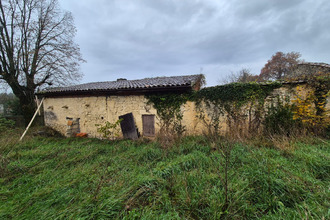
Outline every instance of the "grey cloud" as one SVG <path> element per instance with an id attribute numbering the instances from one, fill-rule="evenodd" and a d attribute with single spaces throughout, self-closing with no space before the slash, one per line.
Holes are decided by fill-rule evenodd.
<path id="1" fill-rule="evenodd" d="M 111 1 L 101 0 L 76 0 L 68 1 L 60 0 L 64 8 L 73 12 L 78 29 L 77 40 L 88 63 L 83 64 L 82 68 L 85 74 L 84 82 L 100 80 L 112 80 L 119 77 L 136 78 L 165 75 L 193 74 L 199 72 L 202 66 L 210 86 L 214 85 L 218 79 L 242 68 L 251 68 L 254 73 L 258 74 L 271 55 L 278 51 L 288 52 L 293 51 L 301 52 L 305 60 L 329 62 L 329 47 L 330 31 L 328 27 L 330 19 L 329 11 L 330 5 L 326 0 L 317 1 L 309 0 L 271 0 L 267 1 L 253 0 L 218 1 L 206 0 L 146 0 L 128 1 L 116 0 Z"/>

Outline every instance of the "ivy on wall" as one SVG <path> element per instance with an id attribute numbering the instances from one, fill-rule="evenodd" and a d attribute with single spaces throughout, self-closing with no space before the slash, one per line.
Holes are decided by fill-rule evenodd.
<path id="1" fill-rule="evenodd" d="M 185 130 L 185 126 L 182 125 L 183 113 L 181 110 L 181 106 L 189 100 L 191 100 L 193 96 L 193 91 L 188 93 L 162 93 L 147 95 L 146 97 L 148 100 L 148 104 L 152 104 L 157 111 L 157 114 L 159 118 L 160 124 L 160 133 L 163 133 L 164 135 L 175 134 L 179 136 L 183 134 Z"/>
<path id="2" fill-rule="evenodd" d="M 316 115 L 320 116 L 324 115 L 325 111 L 325 107 L 327 99 L 328 96 L 329 98 L 330 84 L 330 73 L 325 73 L 319 72 L 315 77 L 311 77 L 307 82 L 309 86 L 313 88 L 314 98 L 315 96 L 314 102 L 316 110 Z"/>
<path id="3" fill-rule="evenodd" d="M 152 104 L 157 111 L 160 123 L 160 133 L 164 134 L 174 133 L 180 137 L 186 129 L 182 124 L 183 113 L 180 108 L 188 101 L 195 101 L 198 116 L 208 127 L 208 133 L 215 134 L 219 133 L 220 126 L 219 122 L 222 115 L 227 114 L 227 121 L 230 127 L 238 126 L 243 119 L 244 112 L 242 112 L 242 106 L 243 106 L 249 103 L 249 114 L 252 114 L 252 109 L 255 115 L 259 115 L 265 99 L 275 88 L 279 88 L 281 84 L 276 82 L 276 83 L 261 84 L 255 83 L 235 83 L 224 85 L 204 88 L 198 91 L 191 91 L 187 93 L 162 93 L 147 95 L 148 104 Z M 250 121 L 250 128 L 254 124 L 258 124 L 257 120 Z"/>
<path id="4" fill-rule="evenodd" d="M 152 104 L 157 111 L 160 123 L 160 133 L 166 135 L 170 133 L 180 136 L 184 133 L 186 127 L 182 125 L 183 114 L 181 107 L 188 101 L 192 101 L 196 103 L 197 116 L 204 124 L 208 129 L 207 133 L 211 136 L 219 134 L 220 128 L 220 120 L 222 116 L 226 116 L 225 122 L 230 130 L 234 134 L 242 135 L 242 132 L 258 132 L 264 119 L 267 110 L 264 106 L 267 98 L 271 95 L 274 90 L 283 86 L 281 82 L 258 83 L 251 82 L 247 83 L 234 83 L 204 88 L 198 91 L 191 91 L 187 93 L 161 93 L 145 96 L 148 100 L 148 104 Z M 308 86 L 313 87 L 313 99 L 315 111 L 315 115 L 326 115 L 325 110 L 326 100 L 329 95 L 329 76 L 308 81 Z M 295 110 L 295 119 L 299 116 L 299 111 Z M 293 100 L 293 104 L 299 107 L 298 103 Z"/>
<path id="5" fill-rule="evenodd" d="M 273 82 L 265 84 L 261 84 L 253 82 L 248 83 L 234 83 L 201 89 L 196 95 L 197 110 L 199 113 L 199 117 L 208 128 L 208 132 L 211 136 L 218 135 L 220 128 L 220 120 L 221 116 L 226 115 L 227 118 L 226 123 L 231 131 L 236 134 L 249 130 L 255 130 L 260 127 L 261 119 L 262 113 L 263 115 L 265 99 L 270 95 L 273 90 L 282 86 L 282 84 L 277 82 Z M 246 125 L 246 119 L 248 119 L 248 129 L 242 127 Z"/>
<path id="6" fill-rule="evenodd" d="M 310 77 L 307 83 L 307 87 L 311 88 L 306 93 L 305 89 L 300 86 L 297 86 L 295 96 L 293 100 L 293 105 L 294 119 L 300 121 L 305 128 L 310 131 L 314 133 L 324 133 L 327 129 L 329 133 L 330 127 L 330 118 L 326 109 L 327 99 L 330 95 L 330 73 L 325 74 L 319 74 L 313 77 Z"/>
<path id="7" fill-rule="evenodd" d="M 278 82 L 274 82 L 263 84 L 252 82 L 247 83 L 234 83 L 223 85 L 212 87 L 205 88 L 199 91 L 197 96 L 199 100 L 207 100 L 213 102 L 213 103 L 220 102 L 224 103 L 229 102 L 236 102 L 240 105 L 246 104 L 247 102 L 258 99 L 263 99 L 267 97 L 273 90 L 282 86 L 282 84 Z"/>

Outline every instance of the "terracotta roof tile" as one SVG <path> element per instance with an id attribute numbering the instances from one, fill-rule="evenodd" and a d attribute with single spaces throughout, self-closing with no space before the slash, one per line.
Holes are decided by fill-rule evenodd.
<path id="1" fill-rule="evenodd" d="M 168 77 L 161 77 L 149 78 L 134 80 L 118 79 L 117 81 L 97 82 L 88 83 L 77 85 L 65 87 L 50 88 L 46 90 L 40 92 L 40 94 L 55 93 L 65 93 L 69 92 L 72 93 L 76 92 L 99 91 L 114 91 L 146 89 L 168 88 L 173 87 L 193 87 L 194 84 L 203 78 L 203 75 L 199 74 L 199 75 L 174 76 Z"/>

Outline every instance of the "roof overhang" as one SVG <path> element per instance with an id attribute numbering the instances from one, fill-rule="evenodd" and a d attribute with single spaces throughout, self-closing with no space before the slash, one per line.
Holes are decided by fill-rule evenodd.
<path id="1" fill-rule="evenodd" d="M 52 91 L 46 92 L 40 92 L 36 94 L 37 96 L 42 97 L 78 97 L 76 96 L 83 97 L 97 96 L 124 95 L 140 95 L 154 93 L 161 93 L 166 92 L 177 93 L 181 93 L 185 92 L 192 91 L 192 87 L 189 85 L 185 86 L 174 86 L 162 87 L 140 88 L 129 89 L 103 90 L 88 90 L 76 91 L 72 91 L 50 92 Z"/>

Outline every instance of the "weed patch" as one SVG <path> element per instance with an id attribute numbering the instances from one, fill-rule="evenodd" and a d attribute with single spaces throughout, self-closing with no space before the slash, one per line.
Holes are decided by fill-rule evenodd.
<path id="1" fill-rule="evenodd" d="M 89 139 L 38 137 L 28 137 L 23 142 L 15 144 L 10 147 L 3 141 L 0 146 L 1 157 L 0 196 L 0 219 L 34 219 L 36 215 L 41 219 L 165 219 L 236 219 L 267 218 L 274 219 L 329 218 L 328 209 L 329 165 L 330 150 L 328 140 L 309 138 L 287 142 L 294 146 L 288 151 L 274 146 L 266 148 L 262 140 L 257 147 L 241 143 L 226 143 L 233 144 L 230 155 L 231 159 L 228 175 L 227 191 L 223 179 L 225 158 L 218 146 L 214 146 L 205 137 L 184 137 L 171 148 L 165 149 L 155 142 L 114 141 Z"/>

